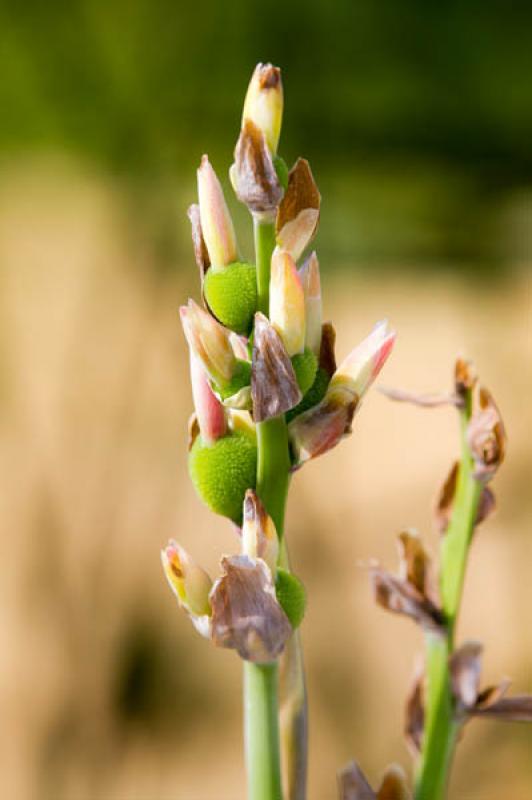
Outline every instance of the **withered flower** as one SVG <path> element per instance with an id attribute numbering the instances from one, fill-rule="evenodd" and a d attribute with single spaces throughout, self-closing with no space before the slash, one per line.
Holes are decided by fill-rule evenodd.
<path id="1" fill-rule="evenodd" d="M 444 621 L 443 614 L 436 600 L 430 560 L 416 533 L 412 531 L 402 532 L 399 538 L 400 562 L 399 576 L 395 577 L 376 564 L 371 567 L 374 593 L 376 602 L 389 611 L 410 617 L 426 630 L 442 635 L 444 634 Z"/>
<path id="2" fill-rule="evenodd" d="M 277 601 L 271 572 L 263 559 L 253 559 L 246 555 L 222 558 L 223 575 L 215 582 L 210 596 L 212 611 L 212 636 L 214 643 L 218 646 L 235 649 L 243 659 L 260 663 L 271 662 L 279 656 L 292 632 L 292 628 L 285 613 Z"/>
<path id="3" fill-rule="evenodd" d="M 252 213 L 262 219 L 269 220 L 274 218 L 283 193 L 273 162 L 271 153 L 263 133 L 251 120 L 245 119 L 235 150 L 235 160 L 230 170 L 231 182 L 239 200 L 245 204 Z"/>
<path id="4" fill-rule="evenodd" d="M 468 442 L 475 464 L 475 477 L 482 482 L 489 482 L 504 459 L 506 447 L 506 434 L 501 415 L 491 395 L 487 389 L 481 387 L 479 391 L 478 402 L 479 409 L 474 412 L 469 423 L 467 434 Z"/>
<path id="5" fill-rule="evenodd" d="M 463 402 L 467 392 L 472 391 L 477 382 L 477 375 L 473 363 L 470 361 L 460 357 L 456 360 L 455 367 L 455 392 L 457 396 Z"/>
<path id="6" fill-rule="evenodd" d="M 339 800 L 411 800 L 412 795 L 408 787 L 407 780 L 403 770 L 399 765 L 393 764 L 387 767 L 384 773 L 380 788 L 377 792 L 373 790 L 355 761 L 351 761 L 345 768 L 338 773 L 338 793 Z"/>
<path id="7" fill-rule="evenodd" d="M 473 717 L 489 717 L 505 721 L 532 722 L 532 695 L 519 695 L 511 697 L 505 696 L 510 684 L 509 680 L 504 680 L 497 686 L 492 686 L 480 691 L 481 658 L 483 649 L 481 644 L 477 642 L 466 642 L 451 656 L 450 664 L 453 692 L 456 702 L 455 711 L 461 722 Z"/>

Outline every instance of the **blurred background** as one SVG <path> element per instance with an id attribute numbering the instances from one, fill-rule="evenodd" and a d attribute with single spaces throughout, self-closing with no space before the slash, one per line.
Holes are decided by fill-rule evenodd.
<path id="1" fill-rule="evenodd" d="M 15 800 L 244 800 L 240 668 L 235 654 L 210 648 L 179 613 L 160 573 L 159 547 L 172 535 L 215 575 L 220 554 L 235 550 L 234 532 L 200 506 L 186 477 L 186 421 L 191 409 L 185 347 L 176 312 L 180 302 L 199 295 L 185 208 L 195 199 L 195 169 L 205 151 L 222 177 L 230 166 L 247 81 L 256 62 L 271 60 L 284 68 L 286 107 L 281 153 L 290 165 L 298 154 L 310 159 L 323 196 L 321 228 L 316 243 L 321 262 L 326 316 L 335 320 L 341 357 L 384 315 L 399 331 L 398 344 L 381 382 L 416 390 L 448 389 L 455 355 L 470 355 L 501 406 L 510 439 L 507 461 L 495 483 L 499 511 L 477 533 L 471 560 L 459 636 L 485 642 L 484 681 L 512 676 L 515 690 L 532 692 L 531 539 L 532 243 L 532 6 L 526 2 L 341 1 L 176 3 L 169 0 L 5 2 L 0 5 L 0 509 L 4 572 L 0 587 L 0 796 Z M 309 609 L 303 626 L 311 709 L 310 800 L 335 798 L 335 771 L 354 755 L 374 783 L 389 760 L 411 765 L 402 737 L 404 700 L 422 643 L 415 627 L 374 607 L 364 565 L 372 556 L 396 567 L 395 534 L 405 526 L 417 527 L 435 552 L 432 511 L 435 495 L 458 449 L 456 420 L 451 409 L 423 410 L 396 405 L 373 391 L 357 419 L 353 438 L 294 477 L 287 529 L 294 563 L 309 592 Z M 532 728 L 478 721 L 465 731 L 450 786 L 452 800 L 526 800 L 532 796 Z M 230 196 L 243 252 L 251 256 L 251 231 L 247 215 Z"/>

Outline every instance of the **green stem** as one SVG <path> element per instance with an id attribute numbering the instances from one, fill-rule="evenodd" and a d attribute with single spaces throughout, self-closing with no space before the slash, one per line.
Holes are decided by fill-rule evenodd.
<path id="1" fill-rule="evenodd" d="M 244 666 L 244 698 L 246 759 L 248 782 L 248 800 L 282 800 L 280 750 L 278 685 L 278 663 L 266 664 L 257 664 L 246 662 Z M 258 465 L 257 470 L 257 492 L 276 526 L 279 537 L 282 537 L 290 467 L 287 432 L 284 417 L 279 417 L 257 424 Z M 254 220 L 258 299 L 258 309 L 267 316 L 269 311 L 269 292 L 271 256 L 275 245 L 275 224 Z"/>
<path id="2" fill-rule="evenodd" d="M 473 461 L 467 440 L 467 428 L 471 415 L 471 391 L 466 396 L 464 407 L 461 411 L 461 439 L 462 453 L 458 473 L 453 512 L 449 526 L 443 537 L 441 547 L 441 575 L 440 579 L 442 603 L 446 624 L 444 635 L 427 634 L 426 642 L 427 681 L 423 746 L 417 774 L 415 800 L 441 800 L 445 798 L 448 777 L 459 727 L 454 718 L 449 666 L 449 658 L 453 650 L 456 625 L 462 594 L 468 554 L 483 486 L 473 475 Z"/>
<path id="3" fill-rule="evenodd" d="M 245 727 L 246 759 L 248 770 L 248 800 L 282 800 L 281 780 L 278 711 L 278 663 L 260 664 L 245 661 L 244 666 L 244 705 Z"/>

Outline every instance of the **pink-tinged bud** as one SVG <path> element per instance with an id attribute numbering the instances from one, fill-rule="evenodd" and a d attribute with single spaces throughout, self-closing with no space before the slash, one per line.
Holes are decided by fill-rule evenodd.
<path id="1" fill-rule="evenodd" d="M 359 401 L 371 385 L 379 373 L 387 359 L 393 347 L 396 336 L 395 331 L 388 330 L 388 324 L 385 319 L 376 325 L 370 335 L 347 356 L 338 368 L 332 378 L 328 390 L 328 394 L 340 388 L 347 390 Z"/>
<path id="2" fill-rule="evenodd" d="M 243 511 L 242 544 L 243 552 L 252 558 L 261 558 L 269 567 L 273 577 L 275 577 L 279 552 L 279 543 L 275 525 L 255 492 L 250 488 L 245 495 Z"/>
<path id="3" fill-rule="evenodd" d="M 280 136 L 283 108 L 283 92 L 280 69 L 269 64 L 264 65 L 259 63 L 255 69 L 249 85 L 244 103 L 242 125 L 247 121 L 251 121 L 261 131 L 272 154 L 276 153 Z"/>
<path id="4" fill-rule="evenodd" d="M 217 267 L 222 267 L 237 261 L 237 246 L 234 228 L 225 200 L 221 185 L 206 155 L 204 155 L 197 173 L 197 180 L 201 226 L 203 236 L 212 266 Z"/>
<path id="5" fill-rule="evenodd" d="M 322 305 L 321 286 L 319 264 L 315 250 L 300 269 L 299 272 L 304 291 L 305 303 L 305 347 L 309 348 L 316 356 L 319 357 L 322 337 Z"/>
<path id="6" fill-rule="evenodd" d="M 180 606 L 193 616 L 198 617 L 211 615 L 209 596 L 212 586 L 212 581 L 206 572 L 198 566 L 183 548 L 172 539 L 167 546 L 161 552 L 161 559 L 164 572 L 170 587 L 176 596 Z"/>
<path id="7" fill-rule="evenodd" d="M 305 344 L 305 299 L 303 286 L 294 261 L 288 253 L 276 247 L 272 256 L 271 265 L 270 292 L 270 321 L 282 340 L 287 352 L 290 357 L 303 352 Z"/>
<path id="8" fill-rule="evenodd" d="M 211 444 L 226 434 L 227 428 L 226 412 L 222 404 L 212 391 L 206 372 L 197 357 L 191 352 L 190 357 L 191 380 L 194 405 L 201 435 L 205 443 Z"/>
<path id="9" fill-rule="evenodd" d="M 211 379 L 220 386 L 228 385 L 234 373 L 236 360 L 230 340 L 230 332 L 216 321 L 210 314 L 199 307 L 193 300 L 189 300 L 189 305 L 180 307 L 180 314 L 184 332 L 191 350 Z"/>

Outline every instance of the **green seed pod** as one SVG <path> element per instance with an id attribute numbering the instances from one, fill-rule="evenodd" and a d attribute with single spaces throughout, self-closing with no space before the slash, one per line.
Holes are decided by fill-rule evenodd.
<path id="1" fill-rule="evenodd" d="M 283 158 L 277 155 L 273 159 L 273 164 L 280 184 L 285 192 L 288 187 L 289 173 L 287 165 Z"/>
<path id="2" fill-rule="evenodd" d="M 256 270 L 254 265 L 241 262 L 236 262 L 222 268 L 210 268 L 205 275 L 203 288 L 206 301 L 215 316 L 223 325 L 239 334 L 247 335 L 252 326 L 257 304 Z"/>
<path id="3" fill-rule="evenodd" d="M 243 431 L 231 433 L 217 440 L 211 446 L 204 443 L 201 436 L 197 437 L 190 451 L 188 464 L 190 477 L 200 498 L 213 512 L 229 518 L 239 526 L 242 522 L 242 512 L 244 496 L 247 489 L 256 487 L 257 447 L 254 438 Z"/>
<path id="4" fill-rule="evenodd" d="M 305 589 L 301 581 L 296 576 L 282 568 L 278 568 L 277 573 L 275 586 L 277 599 L 284 611 L 294 629 L 300 626 L 304 616 L 306 605 L 306 594 Z"/>
<path id="5" fill-rule="evenodd" d="M 316 373 L 314 383 L 298 405 L 289 411 L 286 415 L 287 422 L 289 422 L 298 415 L 318 404 L 324 398 L 330 380 L 330 376 L 323 368 L 319 368 Z"/>
<path id="6" fill-rule="evenodd" d="M 298 384 L 303 396 L 310 390 L 313 385 L 316 375 L 318 365 L 316 357 L 310 349 L 306 348 L 303 353 L 297 354 L 291 359 Z"/>
<path id="7" fill-rule="evenodd" d="M 238 359 L 237 364 L 232 377 L 229 383 L 219 390 L 220 395 L 223 401 L 235 395 L 242 389 L 247 386 L 250 386 L 251 380 L 251 363 L 249 362 Z"/>

